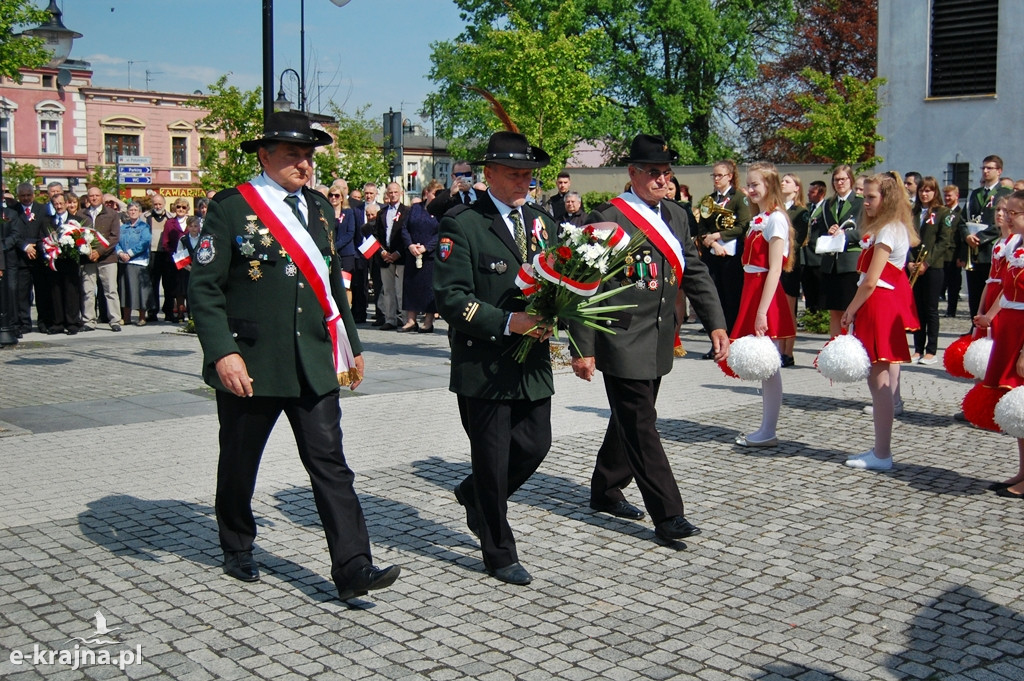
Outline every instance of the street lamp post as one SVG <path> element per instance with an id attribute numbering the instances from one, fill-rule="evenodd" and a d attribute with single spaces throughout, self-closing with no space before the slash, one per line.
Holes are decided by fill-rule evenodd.
<path id="1" fill-rule="evenodd" d="M 299 94 L 300 108 L 305 114 L 305 109 L 300 106 L 303 100 L 301 92 L 302 87 L 301 78 L 299 74 L 293 69 L 290 68 L 283 70 L 279 78 L 279 87 L 277 97 L 274 103 L 274 111 L 286 112 L 291 110 L 292 103 L 286 96 L 283 87 L 283 79 L 286 74 L 291 73 L 297 79 L 299 86 Z"/>
<path id="2" fill-rule="evenodd" d="M 0 346 L 13 345 L 18 343 L 16 327 L 17 321 L 15 311 L 16 296 L 13 288 L 16 283 L 17 277 L 13 269 L 19 267 L 13 249 L 7 255 L 10 259 L 0 281 Z M 5 100 L 0 99 L 0 118 L 9 120 L 10 110 Z M 0 140 L 0 188 L 3 188 L 3 144 Z M 0 221 L 6 222 L 8 217 L 6 199 L 3 197 L 0 207 L 3 213 L 0 217 Z M 8 136 L 14 134 L 8 121 Z M 7 225 L 0 228 L 5 231 L 11 227 Z"/>

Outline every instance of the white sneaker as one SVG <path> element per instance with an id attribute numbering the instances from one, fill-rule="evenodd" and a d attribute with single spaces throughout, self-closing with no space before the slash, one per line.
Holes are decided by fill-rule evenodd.
<path id="1" fill-rule="evenodd" d="M 902 400 L 894 405 L 894 416 L 901 416 L 904 412 L 904 405 Z M 869 416 L 873 416 L 873 405 L 868 405 L 863 407 L 862 411 Z"/>
<path id="2" fill-rule="evenodd" d="M 869 470 L 890 470 L 893 464 L 892 457 L 881 459 L 875 456 L 872 449 L 864 454 L 856 457 L 849 458 L 844 462 L 847 467 Z"/>

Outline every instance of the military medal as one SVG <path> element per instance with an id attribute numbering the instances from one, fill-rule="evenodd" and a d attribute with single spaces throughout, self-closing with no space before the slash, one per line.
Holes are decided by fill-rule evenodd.
<path id="1" fill-rule="evenodd" d="M 279 251 L 279 256 L 282 258 L 287 258 L 289 257 L 287 251 L 283 248 L 282 247 Z"/>
<path id="2" fill-rule="evenodd" d="M 646 283 L 643 279 L 639 279 L 641 280 L 636 281 L 635 285 L 638 290 L 645 290 L 647 287 Z"/>
<path id="3" fill-rule="evenodd" d="M 658 289 L 658 280 L 656 279 L 652 279 L 652 280 L 648 282 L 648 288 L 653 291 L 654 291 Z"/>
<path id="4" fill-rule="evenodd" d="M 502 274 L 506 272 L 508 268 L 508 266 L 506 262 L 502 260 L 497 262 L 494 267 L 497 273 Z"/>
<path id="5" fill-rule="evenodd" d="M 245 229 L 246 233 L 251 234 L 255 234 L 257 231 L 257 222 L 256 224 L 257 216 L 255 215 L 246 215 L 247 224 L 245 225 Z"/>
<path id="6" fill-rule="evenodd" d="M 255 248 L 251 241 L 247 240 L 240 244 L 239 248 L 242 255 L 246 256 L 250 256 L 254 254 Z"/>
<path id="7" fill-rule="evenodd" d="M 649 254 L 645 254 L 643 261 L 644 263 L 649 264 L 652 262 L 652 258 Z"/>
<path id="8" fill-rule="evenodd" d="M 250 267 L 248 273 L 250 277 L 253 281 L 259 280 L 262 276 L 262 272 L 260 269 L 260 260 L 249 261 Z"/>
<path id="9" fill-rule="evenodd" d="M 290 277 L 294 277 L 297 273 L 297 269 L 296 265 L 292 262 L 288 262 L 284 270 L 286 276 Z"/>
<path id="10" fill-rule="evenodd" d="M 273 238 L 268 234 L 264 234 L 261 238 L 260 242 L 262 246 L 267 247 L 271 246 L 273 242 Z"/>
<path id="11" fill-rule="evenodd" d="M 649 268 L 650 275 L 653 279 L 658 277 L 658 268 L 657 263 L 650 263 Z"/>
<path id="12" fill-rule="evenodd" d="M 629 266 L 633 265 L 634 261 L 634 259 L 632 255 L 627 255 L 624 260 L 624 263 L 628 266 Z"/>

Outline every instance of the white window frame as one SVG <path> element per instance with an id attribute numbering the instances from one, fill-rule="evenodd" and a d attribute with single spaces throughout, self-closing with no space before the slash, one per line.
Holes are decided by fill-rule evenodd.
<path id="1" fill-rule="evenodd" d="M 61 103 L 51 100 L 45 100 L 38 103 L 35 108 L 37 116 L 37 128 L 39 132 L 39 152 L 41 156 L 59 156 L 63 154 L 63 132 L 62 119 L 66 109 Z M 54 144 L 52 150 L 43 140 L 52 136 Z"/>

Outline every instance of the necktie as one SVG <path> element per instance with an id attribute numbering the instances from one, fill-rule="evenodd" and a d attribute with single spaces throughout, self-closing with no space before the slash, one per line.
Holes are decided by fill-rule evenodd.
<path id="1" fill-rule="evenodd" d="M 844 205 L 844 201 L 841 197 L 837 202 L 837 216 L 841 215 L 843 210 Z"/>
<path id="2" fill-rule="evenodd" d="M 290 194 L 283 199 L 290 207 L 293 213 L 297 218 L 302 226 L 306 228 L 307 224 L 299 208 L 299 200 L 297 196 Z"/>
<path id="3" fill-rule="evenodd" d="M 515 240 L 520 252 L 521 259 L 526 262 L 527 256 L 527 244 L 524 224 L 518 210 L 513 209 L 508 215 L 513 225 Z"/>

